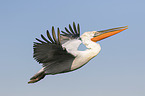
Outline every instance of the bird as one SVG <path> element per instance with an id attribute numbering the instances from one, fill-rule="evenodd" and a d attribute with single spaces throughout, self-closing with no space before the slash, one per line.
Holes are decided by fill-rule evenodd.
<path id="1" fill-rule="evenodd" d="M 60 29 L 58 27 L 56 33 L 54 26 L 52 26 L 51 35 L 50 33 L 47 29 L 47 32 L 46 30 L 47 38 L 41 34 L 42 41 L 41 39 L 36 38 L 37 42 L 34 42 L 33 49 L 34 50 L 33 57 L 37 62 L 42 65 L 42 68 L 32 77 L 28 83 L 28 84 L 37 82 L 44 78 L 47 75 L 54 75 L 69 72 L 73 71 L 80 68 L 90 61 L 90 60 L 96 56 L 97 56 L 101 49 L 100 44 L 97 42 L 99 41 L 106 38 L 121 32 L 129 28 L 127 27 L 129 26 L 118 27 L 104 30 L 96 31 L 91 31 L 83 33 L 80 37 L 80 27 L 79 23 L 77 24 L 76 25 L 74 21 L 72 25 L 72 27 L 70 23 L 67 29 L 67 27 L 63 28 L 66 30 L 64 31 L 60 31 Z M 78 47 L 81 45 L 79 44 L 83 44 L 87 47 L 86 48 L 84 51 L 78 50 Z"/>

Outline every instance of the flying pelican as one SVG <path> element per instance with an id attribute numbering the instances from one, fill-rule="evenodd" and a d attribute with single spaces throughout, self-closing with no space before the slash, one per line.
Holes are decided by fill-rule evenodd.
<path id="1" fill-rule="evenodd" d="M 47 75 L 53 75 L 73 71 L 81 67 L 94 57 L 100 52 L 101 48 L 99 44 L 97 43 L 96 42 L 125 30 L 129 27 L 128 26 L 120 27 L 104 30 L 98 31 L 94 31 L 86 32 L 82 35 L 80 37 L 80 27 L 78 23 L 77 25 L 77 27 L 73 21 L 73 28 L 69 23 L 69 28 L 68 30 L 65 26 L 65 31 L 61 31 L 62 33 L 61 35 L 60 32 L 59 27 L 57 30 L 57 38 L 53 25 L 52 28 L 52 37 L 50 34 L 48 30 L 47 31 L 47 35 L 48 39 L 46 39 L 41 33 L 41 38 L 44 40 L 42 40 L 36 38 L 36 40 L 40 42 L 34 42 L 34 47 L 33 45 L 34 52 L 33 56 L 35 60 L 39 62 L 43 66 L 41 70 L 36 73 L 30 80 L 28 83 L 34 83 L 42 79 Z M 88 48 L 84 51 L 77 50 L 79 46 L 82 43 Z"/>

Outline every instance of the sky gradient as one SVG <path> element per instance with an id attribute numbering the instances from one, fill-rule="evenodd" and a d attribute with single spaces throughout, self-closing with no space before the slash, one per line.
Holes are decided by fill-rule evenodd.
<path id="1" fill-rule="evenodd" d="M 14 0 L 0 0 L 0 43 L 1 41 L 0 50 L 0 56 L 1 60 L 0 75 L 1 76 L 0 83 L 0 96 L 145 96 L 145 10 L 145 0 L 78 0 Z M 64 30 L 64 27 L 68 27 L 68 24 L 72 24 L 73 21 L 80 24 L 81 28 L 81 34 L 88 31 L 94 31 L 128 25 L 128 29 L 116 35 L 100 41 L 98 43 L 101 45 L 102 49 L 98 56 L 97 56 L 80 69 L 73 72 L 52 76 L 47 76 L 42 80 L 35 84 L 27 84 L 28 80 L 42 67 L 33 58 L 33 43 L 36 37 L 40 39 L 40 34 L 46 35 L 46 30 L 51 30 L 52 26 L 58 27 L 62 30 Z M 83 45 L 78 49 L 83 50 Z"/>

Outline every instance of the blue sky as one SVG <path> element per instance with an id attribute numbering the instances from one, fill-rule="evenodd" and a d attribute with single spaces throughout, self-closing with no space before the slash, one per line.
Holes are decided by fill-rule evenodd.
<path id="1" fill-rule="evenodd" d="M 57 96 L 120 96 L 145 96 L 145 13 L 144 8 L 145 0 L 79 0 L 0 0 L 0 43 L 1 41 L 0 52 L 1 61 L 0 74 L 1 77 L 0 82 L 0 96 L 38 96 L 42 95 Z M 105 29 L 122 26 L 128 25 L 129 29 L 116 35 L 103 40 L 99 42 L 102 47 L 102 49 L 98 56 L 94 58 L 86 65 L 80 69 L 70 73 L 63 74 L 52 76 L 48 76 L 43 80 L 35 84 L 28 85 L 29 78 L 35 74 L 41 67 L 33 58 L 33 43 L 36 37 L 40 38 L 40 34 L 44 34 L 46 37 L 46 29 L 51 30 L 51 26 L 60 27 L 61 30 L 64 30 L 64 27 L 68 26 L 68 24 L 72 24 L 73 21 L 80 24 L 81 28 L 81 33 L 88 31 L 100 30 Z M 80 47 L 81 50 L 84 47 Z"/>

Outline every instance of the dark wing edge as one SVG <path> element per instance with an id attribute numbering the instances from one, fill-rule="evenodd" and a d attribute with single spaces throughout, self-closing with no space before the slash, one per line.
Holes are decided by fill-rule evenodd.
<path id="1" fill-rule="evenodd" d="M 47 35 L 48 39 L 46 39 L 41 33 L 41 38 L 44 40 L 41 40 L 37 38 L 35 39 L 39 42 L 34 42 L 33 49 L 34 50 L 33 57 L 37 62 L 42 63 L 48 62 L 48 61 L 52 59 L 50 58 L 49 55 L 50 54 L 52 55 L 55 50 L 64 51 L 61 45 L 60 38 L 60 31 L 58 27 L 57 30 L 57 37 L 56 39 L 56 35 L 53 25 L 52 27 L 52 36 L 51 36 L 49 31 L 47 29 Z M 49 57 L 49 59 L 47 58 Z"/>
<path id="2" fill-rule="evenodd" d="M 41 40 L 37 38 L 36 38 L 37 41 L 39 41 L 39 44 L 43 44 L 43 43 L 50 43 L 50 44 L 54 43 L 55 44 L 61 45 L 61 42 L 60 42 L 60 31 L 59 28 L 57 29 L 57 36 L 58 36 L 58 38 L 56 38 L 55 30 L 54 30 L 54 26 L 52 26 L 52 37 L 51 37 L 50 32 L 47 30 L 47 36 L 49 40 L 48 40 L 41 34 L 41 37 L 44 41 Z M 36 43 L 36 44 L 38 44 L 37 42 L 34 42 L 34 44 Z M 52 37 L 54 37 L 52 38 Z"/>
<path id="3" fill-rule="evenodd" d="M 75 22 L 73 22 L 73 27 L 71 27 L 70 23 L 69 26 L 69 31 L 65 26 L 65 31 L 60 31 L 62 32 L 61 37 L 61 39 L 67 38 L 71 39 L 75 39 L 80 37 L 80 26 L 81 25 L 77 24 L 77 28 Z"/>

